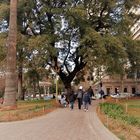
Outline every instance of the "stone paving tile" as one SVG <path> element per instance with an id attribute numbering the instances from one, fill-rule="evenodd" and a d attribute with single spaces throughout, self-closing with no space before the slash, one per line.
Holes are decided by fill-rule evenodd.
<path id="1" fill-rule="evenodd" d="M 77 104 L 76 107 L 72 111 L 68 108 L 62 108 L 48 114 L 44 116 L 36 118 L 29 120 L 20 121 L 16 122 L 0 123 L 0 140 L 118 140 L 118 138 L 112 134 L 109 130 L 105 128 L 98 118 L 95 111 L 95 107 L 98 101 L 94 101 L 93 105 L 89 107 L 89 111 L 87 112 L 82 111 L 84 110 L 78 110 L 77 108 Z"/>

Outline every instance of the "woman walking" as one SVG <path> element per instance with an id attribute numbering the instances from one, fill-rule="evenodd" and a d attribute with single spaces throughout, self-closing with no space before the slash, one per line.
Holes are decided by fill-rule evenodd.
<path id="1" fill-rule="evenodd" d="M 83 87 L 81 85 L 78 90 L 77 96 L 78 102 L 78 108 L 81 109 L 82 101 L 83 95 L 84 91 L 83 93 Z"/>
<path id="2" fill-rule="evenodd" d="M 83 100 L 84 110 L 87 111 L 88 111 L 88 107 L 90 99 L 90 97 L 88 93 L 88 91 L 86 91 L 83 96 Z"/>

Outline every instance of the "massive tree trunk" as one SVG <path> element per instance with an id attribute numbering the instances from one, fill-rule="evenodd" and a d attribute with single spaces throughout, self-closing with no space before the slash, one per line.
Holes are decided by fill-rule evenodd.
<path id="1" fill-rule="evenodd" d="M 60 69 L 58 73 L 59 76 L 63 83 L 66 90 L 67 97 L 69 100 L 69 96 L 72 90 L 73 90 L 71 84 L 71 83 L 76 75 L 77 73 L 77 71 L 75 70 L 70 73 L 68 74 L 70 75 L 65 74 L 65 72 L 64 72 Z"/>
<path id="2" fill-rule="evenodd" d="M 64 69 L 58 68 L 57 73 L 62 81 L 67 92 L 67 93 L 69 97 L 70 92 L 73 90 L 71 86 L 71 83 L 75 77 L 77 73 L 81 71 L 86 65 L 87 64 L 82 62 L 82 60 L 79 64 L 79 60 L 76 64 L 75 62 L 75 69 L 74 67 L 73 71 L 70 72 L 69 70 L 67 75 L 67 73 L 64 73 L 66 72 L 62 70 Z"/>
<path id="3" fill-rule="evenodd" d="M 9 30 L 7 44 L 7 61 L 6 74 L 5 91 L 4 98 L 4 102 L 3 106 L 7 108 L 15 108 L 16 106 L 16 100 L 17 86 L 17 82 L 16 65 L 16 51 L 17 35 L 17 0 L 11 0 L 10 3 L 10 17 Z"/>
<path id="4" fill-rule="evenodd" d="M 63 83 L 66 90 L 69 91 L 70 88 L 71 90 L 71 83 L 74 78 L 76 74 L 74 76 L 71 72 L 69 75 L 67 75 L 62 71 L 60 70 L 58 74 Z"/>

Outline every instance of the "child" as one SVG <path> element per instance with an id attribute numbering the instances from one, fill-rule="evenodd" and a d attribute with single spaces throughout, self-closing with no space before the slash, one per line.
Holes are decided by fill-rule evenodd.
<path id="1" fill-rule="evenodd" d="M 61 106 L 62 104 L 65 108 L 67 105 L 66 99 L 64 95 L 62 95 L 60 100 Z"/>

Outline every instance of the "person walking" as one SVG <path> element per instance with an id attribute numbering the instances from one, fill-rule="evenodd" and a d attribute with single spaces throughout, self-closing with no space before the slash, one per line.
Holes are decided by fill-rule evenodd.
<path id="1" fill-rule="evenodd" d="M 66 99 L 65 95 L 62 94 L 61 97 L 60 102 L 63 107 L 66 107 L 67 105 Z"/>
<path id="2" fill-rule="evenodd" d="M 86 111 L 88 111 L 88 107 L 90 98 L 88 91 L 88 90 L 84 93 L 83 97 L 83 101 L 84 109 Z"/>
<path id="3" fill-rule="evenodd" d="M 74 109 L 74 105 L 75 97 L 73 90 L 72 89 L 69 96 L 69 100 L 70 108 L 72 111 Z"/>
<path id="4" fill-rule="evenodd" d="M 91 105 L 92 96 L 94 96 L 94 93 L 92 88 L 91 85 L 88 89 L 88 93 L 90 98 L 89 103 Z"/>
<path id="5" fill-rule="evenodd" d="M 82 101 L 83 95 L 84 91 L 83 93 L 83 87 L 81 85 L 78 90 L 77 96 L 78 102 L 78 108 L 81 109 Z"/>
<path id="6" fill-rule="evenodd" d="M 101 89 L 99 92 L 101 96 L 101 99 L 103 99 L 105 94 L 103 90 Z"/>

